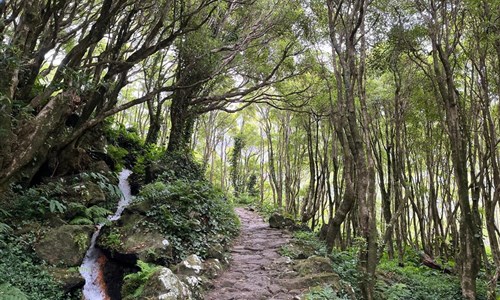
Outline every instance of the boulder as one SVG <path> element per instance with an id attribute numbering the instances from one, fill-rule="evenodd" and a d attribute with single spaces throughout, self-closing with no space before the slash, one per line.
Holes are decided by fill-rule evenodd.
<path id="1" fill-rule="evenodd" d="M 333 271 L 332 267 L 332 263 L 330 259 L 326 257 L 316 256 L 312 256 L 305 259 L 296 261 L 296 262 L 293 268 L 297 272 L 302 275 L 321 273 L 327 273 Z"/>
<path id="2" fill-rule="evenodd" d="M 172 247 L 169 241 L 162 234 L 139 225 L 139 216 L 127 218 L 130 221 L 121 225 L 113 224 L 110 226 L 105 226 L 97 240 L 97 246 L 116 259 L 125 263 L 133 265 L 138 260 L 150 263 L 162 263 L 172 256 Z"/>
<path id="3" fill-rule="evenodd" d="M 340 278 L 338 274 L 331 272 L 327 272 L 329 273 L 325 273 L 309 274 L 305 276 L 282 280 L 282 285 L 286 288 L 290 290 L 297 289 L 303 289 L 315 286 L 326 284 L 330 285 L 336 290 L 340 290 L 342 287 L 340 282 Z"/>
<path id="4" fill-rule="evenodd" d="M 68 188 L 69 195 L 65 197 L 68 202 L 80 203 L 88 207 L 89 206 L 101 204 L 106 202 L 106 197 L 103 191 L 99 186 L 100 185 L 90 181 L 86 181 L 81 183 L 75 184 Z"/>
<path id="5" fill-rule="evenodd" d="M 52 229 L 50 229 L 40 241 L 35 244 L 35 251 L 38 257 L 52 265 L 71 267 L 79 266 L 82 262 L 86 252 L 90 245 L 92 235 L 95 230 L 94 226 L 88 225 L 65 225 Z"/>
<path id="6" fill-rule="evenodd" d="M 146 299 L 151 300 L 155 299 L 162 300 L 191 300 L 192 296 L 190 291 L 187 285 L 183 282 L 169 269 L 165 267 L 161 268 L 152 275 L 145 284 L 141 295 L 141 299 Z"/>
<path id="7" fill-rule="evenodd" d="M 221 261 L 225 261 L 226 259 L 223 246 L 220 244 L 212 244 L 207 251 L 207 257 L 217 259 Z"/>
<path id="8" fill-rule="evenodd" d="M 223 270 L 223 267 L 221 263 L 218 259 L 208 259 L 204 262 L 203 266 L 204 270 L 204 274 L 207 278 L 212 279 L 218 277 Z"/>
<path id="9" fill-rule="evenodd" d="M 198 256 L 193 254 L 189 256 L 184 260 L 180 263 L 173 267 L 174 272 L 182 282 L 184 282 L 189 289 L 190 289 L 191 295 L 194 299 L 202 299 L 202 291 L 207 281 L 205 274 L 207 270 L 204 268 L 207 266 Z"/>
<path id="10" fill-rule="evenodd" d="M 184 260 L 180 263 L 176 265 L 173 269 L 176 274 L 187 276 L 201 276 L 204 270 L 204 266 L 202 260 L 196 255 L 194 254 L 189 256 Z"/>
<path id="11" fill-rule="evenodd" d="M 312 245 L 307 244 L 302 242 L 299 240 L 294 240 L 293 242 L 283 247 L 285 247 L 287 254 L 287 255 L 293 259 L 307 259 L 307 258 L 316 254 L 316 248 Z"/>
<path id="12" fill-rule="evenodd" d="M 277 213 L 273 213 L 270 217 L 269 219 L 269 223 L 271 228 L 283 229 L 287 229 L 295 225 L 295 221 L 290 218 L 289 218 Z"/>
<path id="13" fill-rule="evenodd" d="M 103 250 L 109 256 L 116 260 L 129 265 L 135 265 L 137 260 L 141 260 L 148 263 L 165 264 L 168 259 L 172 258 L 172 253 L 173 249 L 169 240 L 163 235 L 147 226 L 148 218 L 146 215 L 151 207 L 147 202 L 143 201 L 132 204 L 126 208 L 119 220 L 103 227 L 97 241 L 97 246 Z"/>
<path id="14" fill-rule="evenodd" d="M 61 283 L 62 288 L 66 293 L 74 291 L 83 287 L 85 283 L 85 279 L 81 275 L 77 268 L 50 268 L 48 271 L 55 280 Z"/>

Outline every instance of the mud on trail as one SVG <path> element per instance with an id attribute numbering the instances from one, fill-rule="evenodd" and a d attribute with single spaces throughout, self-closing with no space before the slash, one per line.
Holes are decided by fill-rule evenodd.
<path id="1" fill-rule="evenodd" d="M 293 285 L 293 272 L 289 266 L 291 262 L 289 258 L 281 256 L 278 252 L 281 246 L 287 244 L 291 238 L 291 233 L 270 228 L 268 223 L 263 221 L 257 213 L 241 208 L 235 208 L 241 220 L 241 233 L 234 243 L 231 252 L 232 257 L 229 269 L 224 272 L 213 283 L 214 287 L 205 296 L 204 300 L 250 300 L 271 299 L 282 300 L 297 299 L 302 292 Z"/>

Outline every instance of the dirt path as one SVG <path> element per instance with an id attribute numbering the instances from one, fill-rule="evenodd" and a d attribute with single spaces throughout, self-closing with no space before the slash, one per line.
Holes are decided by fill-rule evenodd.
<path id="1" fill-rule="evenodd" d="M 235 242 L 231 254 L 232 258 L 230 268 L 214 281 L 214 288 L 205 296 L 205 300 L 246 300 L 277 299 L 281 300 L 290 299 L 299 299 L 295 297 L 302 292 L 299 290 L 290 290 L 283 286 L 279 278 L 283 277 L 283 273 L 288 271 L 289 260 L 278 253 L 279 248 L 291 239 L 291 234 L 282 231 L 270 228 L 268 224 L 257 214 L 242 208 L 236 208 L 236 211 L 240 218 L 241 222 L 241 234 Z"/>

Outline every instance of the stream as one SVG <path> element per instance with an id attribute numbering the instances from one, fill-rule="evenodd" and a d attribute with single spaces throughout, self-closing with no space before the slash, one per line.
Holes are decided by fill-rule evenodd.
<path id="1" fill-rule="evenodd" d="M 87 251 L 80 269 L 80 273 L 85 280 L 85 284 L 83 290 L 83 298 L 86 300 L 105 300 L 110 298 L 106 294 L 101 265 L 102 260 L 104 256 L 100 250 L 94 246 L 99 235 L 101 229 L 104 223 L 97 225 L 97 229 L 93 235 L 91 241 L 91 245 Z M 131 170 L 123 169 L 119 174 L 119 188 L 122 193 L 122 196 L 118 204 L 116 212 L 112 215 L 107 217 L 109 221 L 115 221 L 119 219 L 124 210 L 130 203 L 132 199 L 128 178 L 132 172 Z"/>

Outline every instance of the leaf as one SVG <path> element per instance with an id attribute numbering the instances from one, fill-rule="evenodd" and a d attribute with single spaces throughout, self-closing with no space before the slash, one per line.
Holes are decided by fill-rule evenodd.
<path id="1" fill-rule="evenodd" d="M 94 225 L 93 221 L 87 218 L 79 216 L 80 217 L 76 217 L 72 220 L 70 222 L 71 225 Z"/>
<path id="2" fill-rule="evenodd" d="M 57 200 L 53 200 L 53 199 L 49 201 L 49 206 L 50 212 L 54 213 L 57 212 L 62 213 L 66 210 L 66 206 Z"/>

